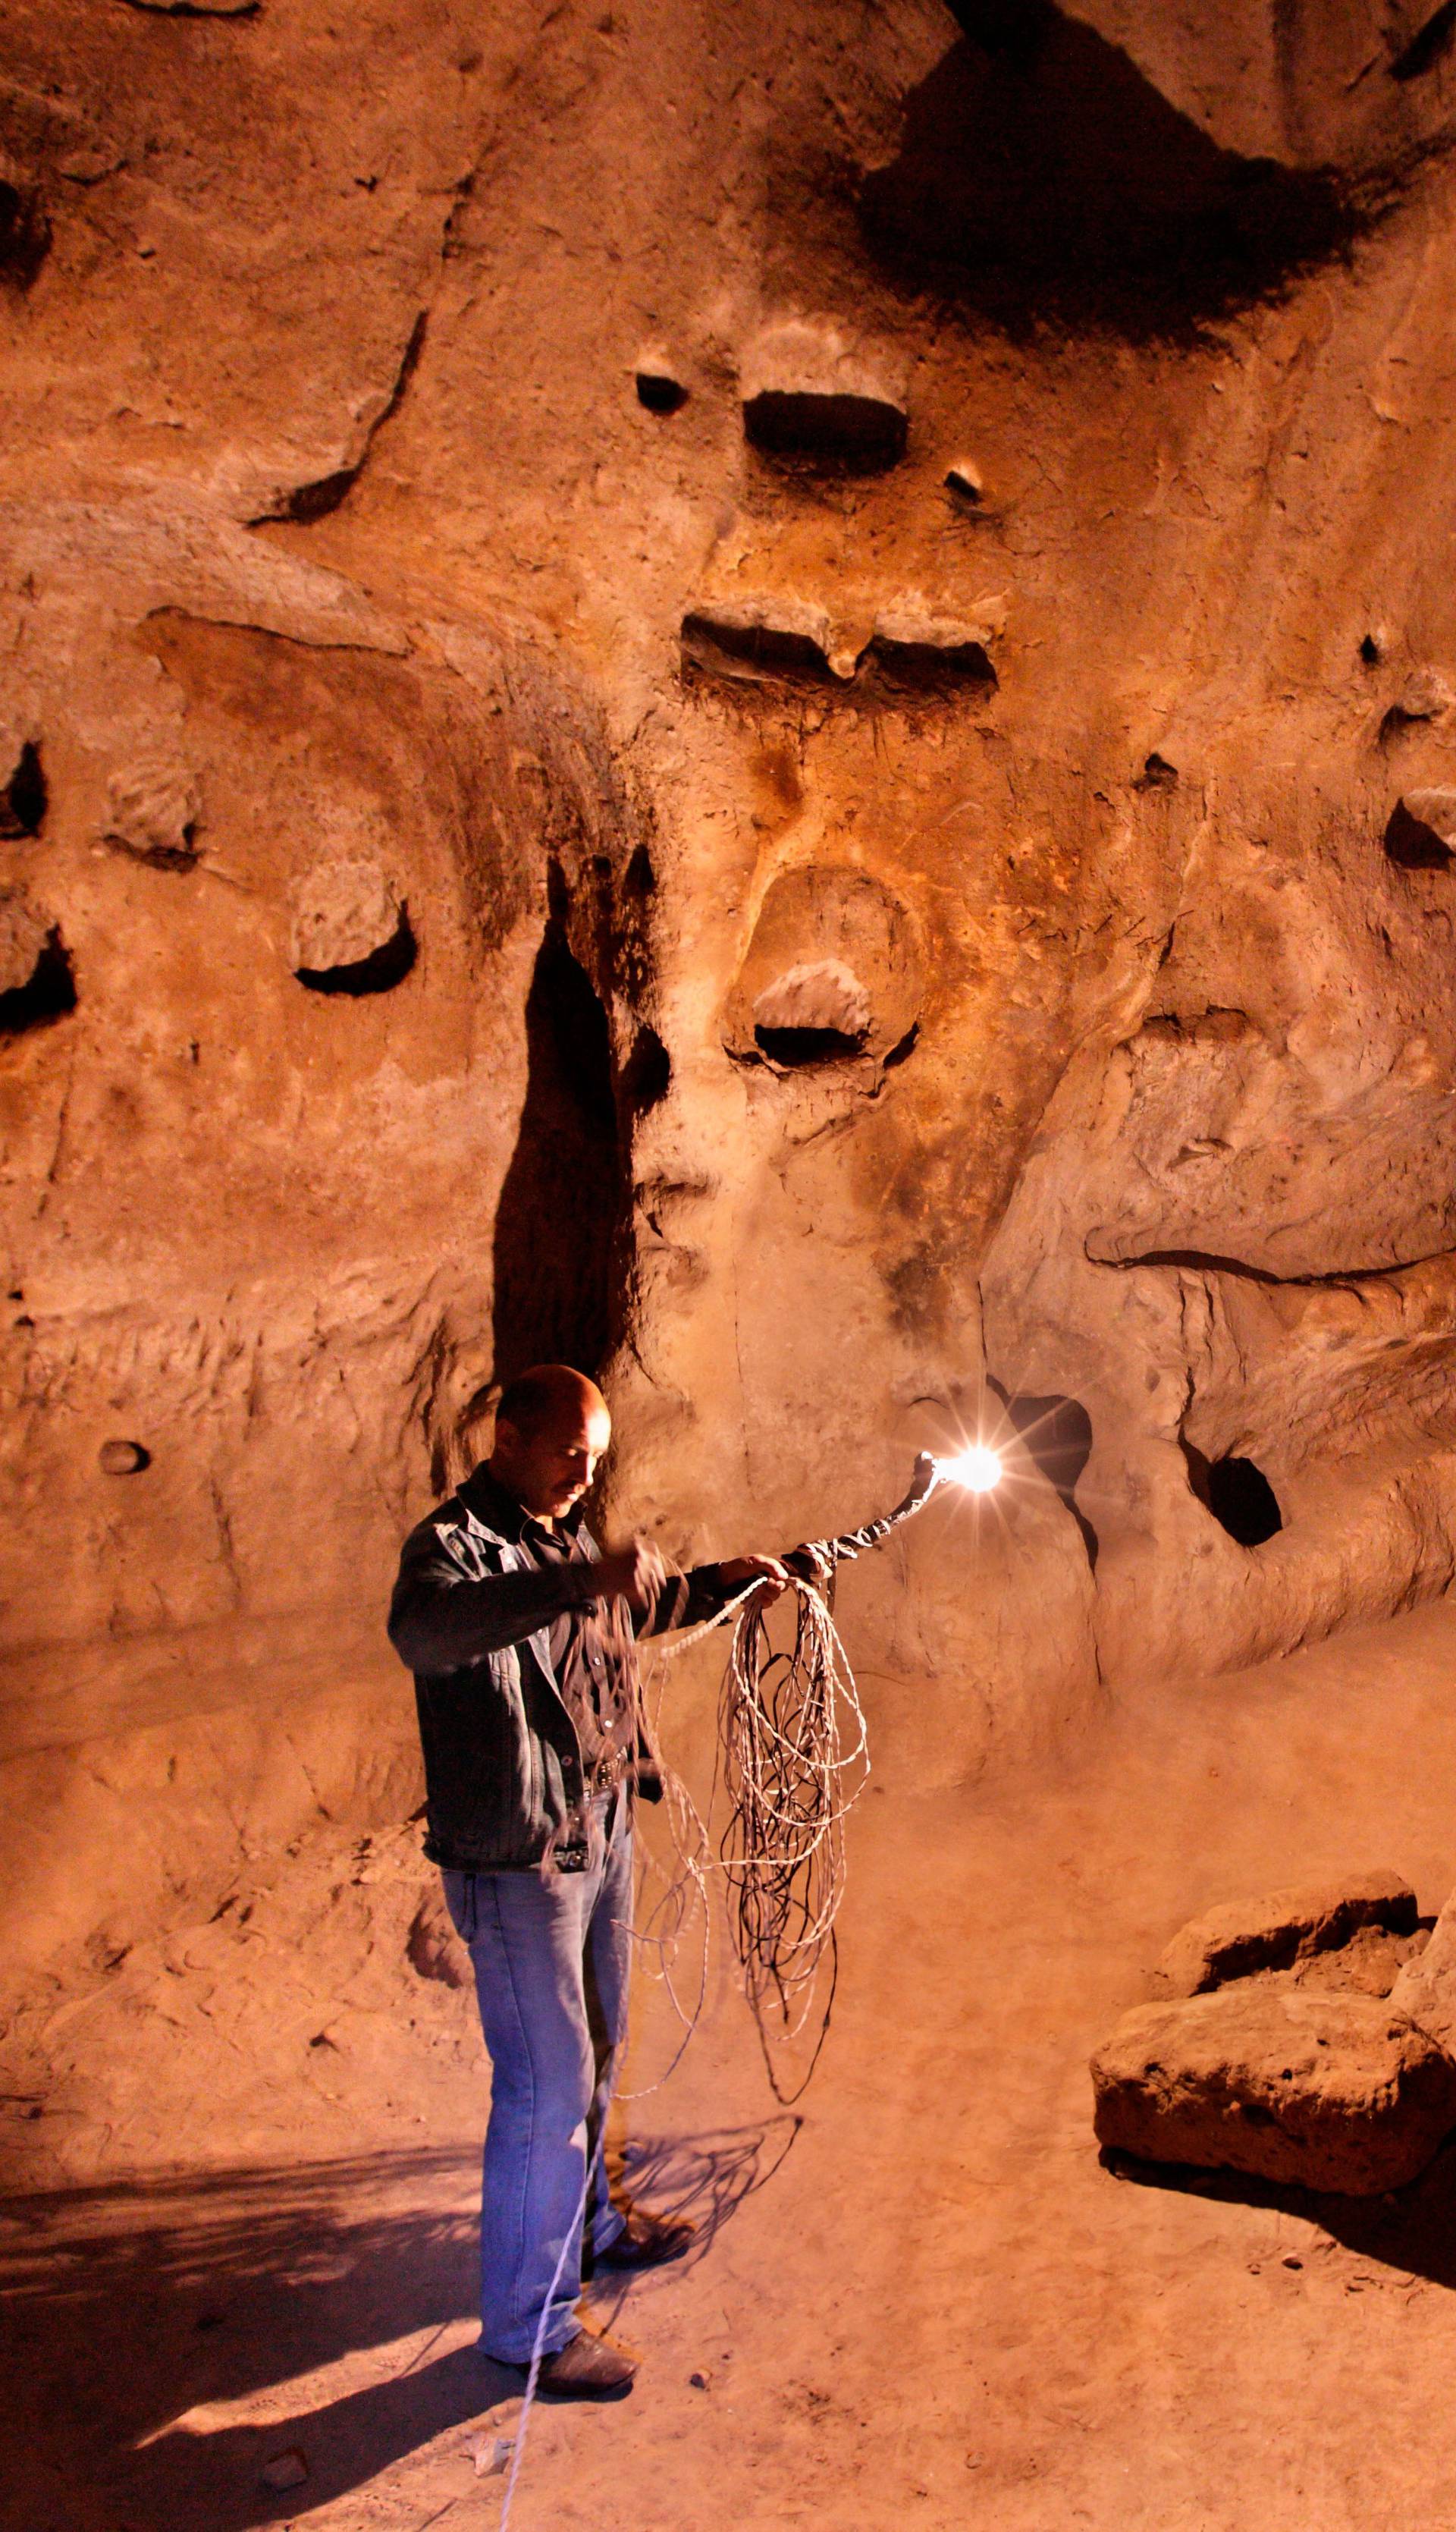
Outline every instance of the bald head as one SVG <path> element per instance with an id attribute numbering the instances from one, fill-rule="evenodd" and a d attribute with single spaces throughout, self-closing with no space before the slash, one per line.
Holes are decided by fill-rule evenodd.
<path id="1" fill-rule="evenodd" d="M 555 1521 L 568 1514 L 587 1492 L 611 1438 L 611 1416 L 596 1383 L 570 1365 L 555 1363 L 533 1366 L 506 1385 L 497 1408 L 495 1441 L 488 1465 L 492 1474 L 540 1520 Z"/>

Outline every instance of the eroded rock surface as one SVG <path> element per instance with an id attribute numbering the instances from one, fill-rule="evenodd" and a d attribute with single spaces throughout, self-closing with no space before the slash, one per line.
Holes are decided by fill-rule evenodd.
<path id="1" fill-rule="evenodd" d="M 135 1934 L 186 1885 L 222 1886 L 245 1816 L 276 1839 L 329 1806 L 366 1825 L 415 1769 L 408 1692 L 376 1639 L 396 1540 L 458 1460 L 467 1415 L 533 1352 L 601 1368 L 619 1417 L 614 1508 L 684 1556 L 828 1531 L 898 1496 L 913 1451 L 988 1429 L 1012 1475 L 980 1524 L 941 1497 L 842 1597 L 886 1781 L 944 1786 L 1075 1734 L 1134 1668 L 1234 1666 L 1443 1590 L 1456 1577 L 1456 1024 L 1450 994 L 1456 596 L 1431 559 L 1450 479 L 1456 187 L 1440 11 L 1242 7 L 1207 26 L 1128 0 L 957 14 L 924 0 L 855 26 L 812 10 L 551 12 L 363 3 L 352 13 L 21 0 L 0 90 L 0 325 L 5 337 L 0 835 L 9 983 L 0 993 L 7 1330 L 0 1875 L 28 1953 Z M 284 1742 L 352 1710 L 371 1749 L 311 1796 Z M 146 1455 L 125 1474 L 97 1465 L 118 1438 Z"/>
<path id="2" fill-rule="evenodd" d="M 1452 1910 L 1445 1911 L 1428 1941 L 1411 1885 L 1387 1870 L 1217 1907 L 1180 1928 L 1151 1975 L 1155 2001 L 1131 2009 L 1092 2059 L 1095 2133 L 1103 2146 L 1151 2161 L 1228 2167 L 1273 2180 L 1358 2196 L 1402 2187 L 1423 2169 L 1456 2123 L 1456 2014 L 1451 2009 Z"/>
<path id="3" fill-rule="evenodd" d="M 1230 1902 L 1185 1925 L 1163 1954 L 1152 1977 L 1155 1994 L 1169 1998 L 1194 1996 L 1262 1972 L 1302 1969 L 1319 1955 L 1345 1951 L 1360 1930 L 1372 1929 L 1399 1938 L 1414 1935 L 1418 1923 L 1417 1896 L 1409 1884 L 1394 1872 L 1377 1872 L 1325 1884 L 1276 1891 L 1260 1902 Z"/>
<path id="4" fill-rule="evenodd" d="M 1386 2001 L 1363 1996 L 1315 1993 L 1253 1981 L 1174 2003 L 1146 2005 L 1129 2014 L 1092 2061 L 1096 2135 L 1103 2147 L 1157 2161 L 1228 2167 L 1267 2179 L 1359 2196 L 1399 2188 L 1416 2177 L 1456 2123 L 1456 2067 L 1434 2041 Z"/>

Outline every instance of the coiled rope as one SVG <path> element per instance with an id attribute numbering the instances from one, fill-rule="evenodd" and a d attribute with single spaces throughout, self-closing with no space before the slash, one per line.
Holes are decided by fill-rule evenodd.
<path id="1" fill-rule="evenodd" d="M 723 1872 L 730 1941 L 775 2095 L 786 2105 L 800 2098 L 813 2071 L 828 2029 L 837 1976 L 836 1921 L 846 1882 L 845 1821 L 870 1774 L 866 1723 L 851 1666 L 821 1591 L 795 1576 L 793 1644 L 777 1649 L 765 1595 L 756 1583 L 703 1624 L 650 1649 L 659 1665 L 654 1712 L 642 1718 L 662 1774 L 669 1839 L 676 1865 L 656 1899 L 641 1907 L 639 1943 L 656 1954 L 654 1967 L 683 2027 L 670 2075 L 699 2023 L 708 1986 L 711 1937 L 710 1872 Z M 662 1669 L 729 1619 L 735 1620 L 719 1697 L 718 1755 L 708 1820 L 725 1805 L 726 1817 L 714 1855 L 710 1831 L 681 1778 L 661 1757 Z M 697 1967 L 691 2002 L 678 1991 L 677 1958 L 691 1944 Z"/>

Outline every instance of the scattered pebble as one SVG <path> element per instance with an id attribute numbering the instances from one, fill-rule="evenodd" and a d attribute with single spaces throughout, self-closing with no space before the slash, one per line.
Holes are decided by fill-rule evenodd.
<path id="1" fill-rule="evenodd" d="M 1304 2261 L 1300 2256 L 1293 2254 L 1283 2255 L 1282 2265 L 1287 2269 L 1294 2271 L 1301 2271 L 1304 2266 Z"/>
<path id="2" fill-rule="evenodd" d="M 464 2450 L 473 2458 L 476 2477 L 504 2474 L 514 2453 L 514 2440 L 485 2434 L 476 2436 L 468 2440 Z"/>
<path id="3" fill-rule="evenodd" d="M 696 2370 L 690 2376 L 690 2383 L 692 2387 L 703 2390 L 709 2388 L 709 2376 L 701 2370 Z"/>
<path id="4" fill-rule="evenodd" d="M 304 2484 L 309 2476 L 308 2466 L 303 2451 L 297 2447 L 290 2447 L 265 2462 L 259 2473 L 260 2483 L 273 2490 L 288 2490 Z"/>

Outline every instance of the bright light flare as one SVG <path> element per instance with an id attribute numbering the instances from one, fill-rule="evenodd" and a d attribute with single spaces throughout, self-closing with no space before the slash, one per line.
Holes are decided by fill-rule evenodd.
<path id="1" fill-rule="evenodd" d="M 979 1494 L 989 1492 L 999 1483 L 1004 1472 L 999 1453 L 984 1445 L 978 1444 L 953 1457 L 936 1460 L 935 1466 L 939 1476 Z"/>

